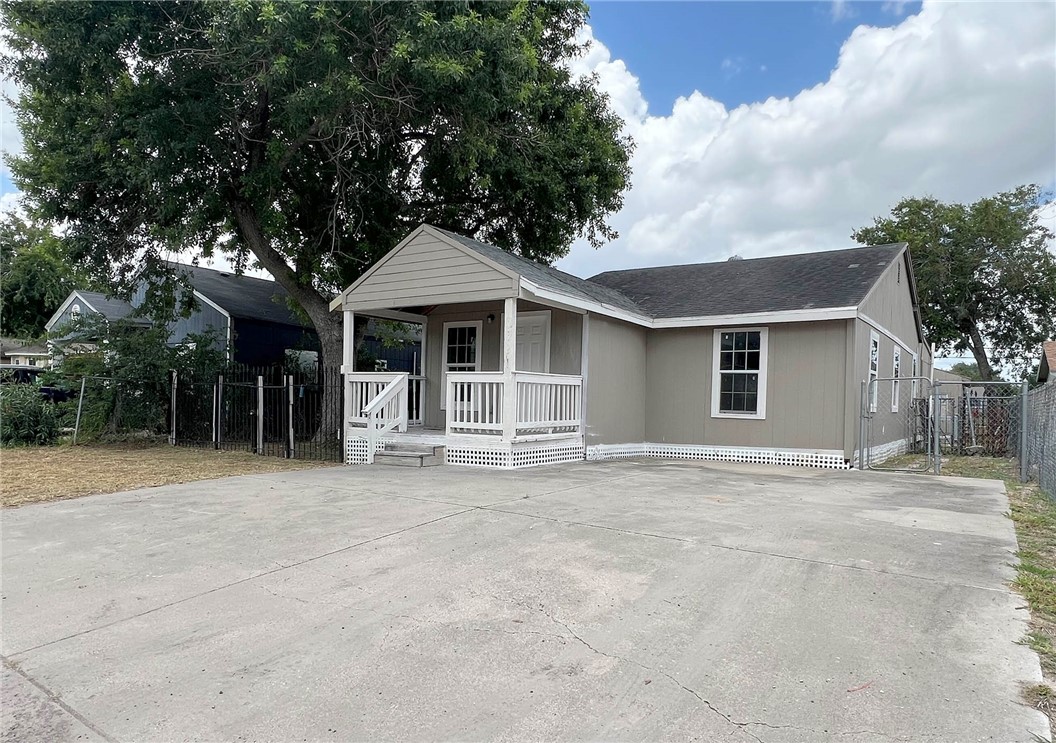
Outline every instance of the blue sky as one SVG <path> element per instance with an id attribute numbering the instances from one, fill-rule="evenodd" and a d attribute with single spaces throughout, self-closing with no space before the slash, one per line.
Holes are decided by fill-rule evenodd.
<path id="1" fill-rule="evenodd" d="M 836 5 L 830 2 L 630 2 L 611 1 L 590 3 L 590 23 L 596 36 L 639 77 L 642 92 L 654 114 L 668 115 L 675 100 L 696 90 L 731 107 L 775 97 L 788 97 L 826 80 L 836 63 L 840 48 L 856 25 L 891 26 L 920 9 L 920 3 L 861 2 Z"/>

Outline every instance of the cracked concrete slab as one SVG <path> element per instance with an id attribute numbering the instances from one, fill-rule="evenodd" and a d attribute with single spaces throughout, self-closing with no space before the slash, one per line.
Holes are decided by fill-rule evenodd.
<path id="1" fill-rule="evenodd" d="M 447 468 L 420 470 L 337 468 L 182 485 L 4 512 L 3 617 L 5 662 L 18 666 L 14 684 L 47 693 L 9 696 L 6 674 L 3 726 L 20 740 L 61 740 L 96 733 L 112 740 L 687 739 L 748 742 L 1022 740 L 1047 735 L 1044 718 L 1018 702 L 1018 684 L 1040 680 L 1037 658 L 1018 642 L 1025 628 L 1022 600 L 1007 588 L 1016 546 L 1000 484 L 872 474 L 632 461 L 573 465 L 513 473 Z M 68 576 L 91 576 L 89 588 L 78 588 Z"/>

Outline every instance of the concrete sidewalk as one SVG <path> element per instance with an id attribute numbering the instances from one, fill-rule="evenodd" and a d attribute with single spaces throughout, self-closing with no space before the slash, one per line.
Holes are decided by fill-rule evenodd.
<path id="1" fill-rule="evenodd" d="M 61 740 L 688 739 L 715 741 L 1032 741 L 1049 735 L 1045 718 L 1019 702 L 1020 685 L 1041 681 L 1037 657 L 1018 642 L 1026 630 L 1024 601 L 1008 589 L 1017 547 L 1002 484 L 997 481 L 629 459 L 504 473 L 460 468 L 334 468 L 200 482 L 3 511 L 3 740 Z"/>

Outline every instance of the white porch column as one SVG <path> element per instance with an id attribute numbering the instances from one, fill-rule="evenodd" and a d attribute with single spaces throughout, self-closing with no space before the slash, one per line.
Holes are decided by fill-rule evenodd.
<path id="1" fill-rule="evenodd" d="M 514 374 L 516 359 L 517 299 L 513 297 L 505 299 L 503 318 L 504 322 L 502 352 L 503 393 L 502 408 L 503 440 L 510 441 L 514 438 L 516 431 L 517 403 L 517 391 Z"/>
<path id="2" fill-rule="evenodd" d="M 354 327 L 354 312 L 350 310 L 343 310 L 343 358 L 341 372 L 345 374 L 353 372 L 355 364 Z"/>

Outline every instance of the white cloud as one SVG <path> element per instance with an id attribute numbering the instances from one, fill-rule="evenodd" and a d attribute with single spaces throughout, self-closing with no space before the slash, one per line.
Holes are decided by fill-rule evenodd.
<path id="1" fill-rule="evenodd" d="M 837 21 L 852 17 L 854 14 L 851 5 L 850 0 L 832 0 L 830 7 L 830 14 L 833 20 Z"/>
<path id="2" fill-rule="evenodd" d="M 926 194 L 963 202 L 1028 182 L 1056 182 L 1056 7 L 1048 3 L 925 3 L 921 11 L 891 28 L 857 27 L 845 43 L 829 80 L 789 98 L 772 99 L 730 109 L 698 92 L 677 100 L 670 116 L 650 116 L 636 77 L 598 41 L 572 68 L 579 73 L 599 72 L 601 89 L 608 93 L 638 145 L 632 160 L 632 185 L 622 211 L 611 220 L 622 236 L 597 252 L 579 242 L 559 266 L 582 276 L 616 268 L 724 259 L 734 253 L 745 257 L 850 246 L 850 231 L 887 212 L 901 197 Z"/>

